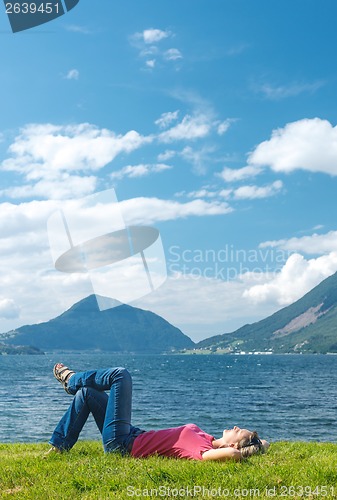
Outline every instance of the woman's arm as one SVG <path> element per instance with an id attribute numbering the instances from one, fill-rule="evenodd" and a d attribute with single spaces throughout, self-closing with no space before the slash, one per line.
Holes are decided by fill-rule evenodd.
<path id="1" fill-rule="evenodd" d="M 222 461 L 231 460 L 240 461 L 242 457 L 240 452 L 238 449 L 231 447 L 227 447 L 225 448 L 221 448 L 211 449 L 204 452 L 202 456 L 204 461 L 205 460 L 213 460 Z"/>
<path id="2" fill-rule="evenodd" d="M 222 461 L 231 460 L 240 461 L 242 458 L 241 452 L 237 448 L 231 447 L 227 447 L 225 448 L 215 448 L 205 451 L 202 456 L 204 460 L 213 460 Z M 266 452 L 270 446 L 269 442 L 265 440 L 261 440 L 263 447 L 263 451 Z"/>

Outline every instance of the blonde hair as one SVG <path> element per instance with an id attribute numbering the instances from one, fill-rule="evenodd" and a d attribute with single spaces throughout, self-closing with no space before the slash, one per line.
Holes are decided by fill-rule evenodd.
<path id="1" fill-rule="evenodd" d="M 254 431 L 249 438 L 243 438 L 238 444 L 238 448 L 241 454 L 242 459 L 243 458 L 247 458 L 255 454 L 261 453 L 265 452 L 264 451 L 263 445 L 256 431 Z"/>

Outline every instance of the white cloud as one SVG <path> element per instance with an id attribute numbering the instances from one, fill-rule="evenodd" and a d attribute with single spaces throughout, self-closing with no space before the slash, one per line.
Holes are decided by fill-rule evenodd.
<path id="1" fill-rule="evenodd" d="M 80 75 L 79 71 L 76 69 L 70 69 L 65 77 L 65 78 L 69 80 L 78 80 Z"/>
<path id="2" fill-rule="evenodd" d="M 202 189 L 194 191 L 187 193 L 187 197 L 190 198 L 213 198 L 217 197 L 218 193 L 214 191 L 210 191 L 210 190 L 206 188 L 202 188 Z M 175 195 L 179 197 L 180 193 L 178 193 Z M 186 193 L 182 192 L 181 195 L 183 195 Z"/>
<path id="3" fill-rule="evenodd" d="M 44 175 L 49 172 L 62 171 L 97 170 L 108 164 L 120 153 L 129 153 L 152 140 L 148 137 L 143 137 L 135 131 L 131 130 L 124 135 L 117 135 L 108 129 L 101 129 L 86 123 L 76 125 L 59 126 L 48 124 L 39 125 L 35 124 L 25 126 L 8 150 L 14 156 L 2 162 L 1 166 L 3 170 L 14 171 L 29 174 L 29 179 L 41 177 L 41 171 Z"/>
<path id="4" fill-rule="evenodd" d="M 264 248 L 269 247 L 273 248 L 277 247 L 294 252 L 301 252 L 307 254 L 324 254 L 337 251 L 337 231 L 330 231 L 325 234 L 314 234 L 307 236 L 299 237 L 295 237 L 288 239 L 269 241 L 264 242 L 260 244 L 260 248 Z"/>
<path id="5" fill-rule="evenodd" d="M 209 115 L 214 115 L 213 109 L 208 100 L 204 98 L 197 92 L 193 90 L 188 89 L 188 90 L 180 88 L 176 88 L 170 91 L 170 95 L 175 99 L 189 105 L 194 109 L 198 110 L 202 113 Z"/>
<path id="6" fill-rule="evenodd" d="M 143 39 L 143 41 L 147 44 L 157 43 L 162 40 L 171 36 L 171 32 L 167 30 L 163 30 L 151 28 L 152 29 L 147 29 L 142 32 L 143 33 L 138 33 L 138 37 Z"/>
<path id="7" fill-rule="evenodd" d="M 0 297 L 0 318 L 9 319 L 19 318 L 20 311 L 18 307 L 16 305 L 14 300 L 6 298 Z"/>
<path id="8" fill-rule="evenodd" d="M 263 284 L 255 285 L 251 287 L 244 292 L 243 297 L 253 301 L 255 303 L 261 303 L 265 302 L 278 304 L 280 306 L 285 306 L 292 303 L 300 298 L 323 280 L 337 271 L 337 252 L 331 252 L 330 254 L 319 257 L 315 259 L 306 260 L 302 255 L 295 253 L 290 256 L 284 266 L 279 273 L 273 276 L 271 280 Z"/>
<path id="9" fill-rule="evenodd" d="M 179 140 L 192 140 L 205 137 L 209 134 L 212 126 L 209 119 L 206 115 L 199 114 L 194 116 L 185 115 L 181 122 L 173 127 L 161 133 L 158 138 L 161 142 L 168 143 Z"/>
<path id="10" fill-rule="evenodd" d="M 156 60 L 154 59 L 150 59 L 152 60 L 147 60 L 146 62 L 146 66 L 148 66 L 150 68 L 154 68 L 156 64 Z"/>
<path id="11" fill-rule="evenodd" d="M 93 176 L 81 176 L 62 174 L 59 179 L 49 180 L 41 180 L 35 183 L 22 186 L 9 188 L 5 190 L 0 191 L 0 194 L 13 199 L 20 198 L 31 198 L 35 196 L 44 198 L 57 199 L 80 197 L 93 193 L 95 191 L 97 184 L 97 178 Z"/>
<path id="12" fill-rule="evenodd" d="M 337 252 L 315 259 L 307 260 L 297 254 L 290 257 L 286 264 L 278 274 L 268 275 L 262 271 L 258 277 L 252 273 L 246 273 L 228 282 L 218 279 L 205 277 L 203 273 L 184 276 L 178 273 L 174 275 L 155 293 L 137 302 L 138 306 L 148 308 L 163 316 L 188 334 L 194 334 L 195 339 L 215 334 L 234 330 L 246 322 L 251 322 L 267 316 L 279 308 L 299 298 L 322 280 L 337 270 Z M 82 275 L 67 275 L 54 271 L 47 236 L 46 221 L 50 213 L 58 207 L 53 201 L 34 201 L 17 205 L 6 203 L 0 204 L 0 270 L 3 287 L 7 294 L 0 299 L 0 331 L 5 332 L 19 325 L 45 321 L 61 313 L 75 302 L 93 292 L 88 279 Z M 145 224 L 194 216 L 199 217 L 230 213 L 231 209 L 228 204 L 199 200 L 183 203 L 155 198 L 137 198 L 120 202 L 120 208 L 127 223 Z M 94 218 L 107 218 L 109 214 L 99 212 L 99 206 Z M 93 226 L 91 217 L 87 225 Z M 170 265 L 170 253 L 167 258 Z"/>
<path id="13" fill-rule="evenodd" d="M 87 177 L 82 180 L 75 176 L 68 177 L 71 173 L 97 171 L 113 161 L 116 156 L 122 153 L 129 153 L 152 141 L 152 137 L 143 137 L 137 132 L 132 130 L 123 135 L 118 135 L 107 129 L 101 129 L 86 123 L 76 125 L 59 126 L 50 124 L 32 124 L 24 127 L 9 148 L 10 157 L 2 162 L 0 168 L 4 171 L 14 171 L 24 176 L 27 185 L 18 190 L 12 188 L 9 192 L 12 196 L 26 193 L 32 188 L 31 194 L 39 194 L 47 197 L 53 195 L 53 184 L 56 189 L 62 188 L 61 184 L 65 182 L 64 193 L 69 190 L 68 186 L 72 185 L 78 194 L 90 192 L 96 183 L 94 177 Z M 50 186 L 44 194 L 44 187 Z M 74 184 L 78 181 L 78 187 Z"/>
<path id="14" fill-rule="evenodd" d="M 170 124 L 178 119 L 179 111 L 180 110 L 175 110 L 177 111 L 163 113 L 155 122 L 155 124 L 160 127 L 159 128 L 163 129 L 167 128 Z"/>
<path id="15" fill-rule="evenodd" d="M 14 239 L 16 237 L 20 234 L 28 234 L 26 233 L 38 234 L 38 229 L 52 210 L 55 210 L 56 206 L 55 202 L 47 201 L 33 201 L 31 202 L 18 204 L 18 205 L 6 202 L 0 204 L 0 239 L 1 243 L 0 250 L 2 247 L 3 239 L 9 237 Z M 20 247 L 16 250 L 20 251 Z"/>
<path id="16" fill-rule="evenodd" d="M 205 173 L 211 161 L 211 153 L 213 153 L 214 149 L 210 147 L 205 146 L 198 149 L 194 149 L 190 146 L 186 146 L 179 154 L 185 161 L 187 161 L 193 165 L 193 169 L 196 174 L 201 175 Z"/>
<path id="17" fill-rule="evenodd" d="M 219 196 L 220 196 L 226 199 L 229 199 L 232 193 L 233 193 L 233 189 L 222 189 L 221 191 L 220 189 Z"/>
<path id="18" fill-rule="evenodd" d="M 176 156 L 177 152 L 173 150 L 167 150 L 162 153 L 158 154 L 158 158 L 157 156 L 159 162 L 164 162 L 171 159 L 175 156 Z"/>
<path id="19" fill-rule="evenodd" d="M 266 83 L 259 85 L 254 86 L 254 90 L 258 92 L 263 94 L 267 99 L 274 100 L 279 100 L 284 98 L 293 97 L 299 95 L 303 93 L 308 93 L 312 94 L 324 85 L 324 82 L 320 81 L 312 83 L 294 83 L 287 85 L 280 85 L 278 86 Z"/>
<path id="20" fill-rule="evenodd" d="M 135 178 L 142 177 L 148 175 L 152 173 L 158 173 L 172 168 L 172 166 L 165 164 L 160 163 L 156 164 L 148 164 L 130 165 L 126 166 L 120 170 L 112 173 L 110 177 L 113 179 L 120 179 L 124 177 Z"/>
<path id="21" fill-rule="evenodd" d="M 160 315 L 180 328 L 195 341 L 214 335 L 233 331 L 249 322 L 257 321 L 273 313 L 278 307 L 273 304 L 257 304 L 247 298 L 243 298 L 243 294 L 247 287 L 259 282 L 260 278 L 255 276 L 248 276 L 243 279 L 238 279 L 227 281 L 220 279 L 204 277 L 202 270 L 199 274 L 197 265 L 194 273 L 186 274 L 174 271 L 164 284 L 157 290 L 155 294 L 151 294 L 138 301 L 134 305 L 150 310 Z M 170 260 L 170 253 L 168 253 L 168 269 L 175 266 Z"/>
<path id="22" fill-rule="evenodd" d="M 47 234 L 47 219 L 59 206 L 56 201 L 45 201 L 32 201 L 16 205 L 8 202 L 0 204 L 0 270 L 3 293 L 0 299 L 0 332 L 4 332 L 21 325 L 48 320 L 67 309 L 75 302 L 94 292 L 86 275 L 60 273 L 54 270 Z M 150 224 L 154 222 L 191 217 L 204 217 L 228 213 L 232 210 L 227 204 L 209 203 L 199 200 L 183 203 L 155 198 L 136 198 L 120 202 L 119 207 L 126 223 L 137 223 Z M 95 207 L 94 213 L 86 213 L 88 231 L 93 228 L 99 232 L 103 223 L 111 222 L 111 216 L 105 205 Z M 63 201 L 61 206 L 76 213 L 77 202 Z M 20 312 L 20 319 L 16 317 Z M 10 301 L 15 299 L 15 304 Z"/>
<path id="23" fill-rule="evenodd" d="M 159 54 L 160 52 L 157 46 L 144 46 L 146 47 L 141 50 L 139 55 L 146 58 L 151 56 L 153 57 Z"/>
<path id="24" fill-rule="evenodd" d="M 218 124 L 217 129 L 217 131 L 218 135 L 222 136 L 223 134 L 227 132 L 227 131 L 230 127 L 233 122 L 233 120 L 232 119 L 228 119 Z"/>
<path id="25" fill-rule="evenodd" d="M 189 198 L 220 198 L 228 200 L 231 199 L 239 200 L 254 199 L 260 199 L 270 197 L 278 194 L 283 185 L 281 181 L 276 181 L 268 186 L 258 186 L 252 185 L 246 186 L 242 186 L 236 189 L 231 188 L 218 190 L 203 188 L 202 189 L 189 192 L 183 191 L 174 196 L 186 196 Z"/>
<path id="26" fill-rule="evenodd" d="M 203 138 L 210 134 L 213 130 L 219 135 L 223 135 L 228 130 L 230 126 L 235 120 L 231 119 L 227 119 L 221 122 L 214 120 L 214 114 L 212 110 L 205 108 L 207 107 L 203 104 L 197 107 L 196 112 L 192 115 L 186 114 L 180 122 L 171 128 L 162 132 L 159 136 L 159 140 L 166 143 L 172 142 L 176 140 L 191 140 Z M 167 126 L 179 116 L 177 111 L 172 114 L 168 113 L 163 114 L 161 118 L 156 123 L 160 125 Z M 160 121 L 162 117 L 164 121 Z M 165 119 L 167 114 L 167 121 Z"/>
<path id="27" fill-rule="evenodd" d="M 175 48 L 171 48 L 164 52 L 163 56 L 164 58 L 165 59 L 169 61 L 175 61 L 183 58 L 182 54 L 179 50 Z"/>
<path id="28" fill-rule="evenodd" d="M 0 315 L 3 319 L 0 324 L 0 332 L 5 332 L 17 326 L 50 319 L 55 311 L 62 312 L 65 299 L 69 292 L 69 287 L 60 287 L 57 294 L 45 271 L 52 269 L 52 261 L 48 243 L 46 225 L 48 215 L 56 209 L 56 203 L 49 201 L 34 201 L 17 205 L 9 203 L 0 203 L 0 271 L 3 291 L 6 290 L 6 297 L 2 297 L 0 304 Z M 71 305 L 73 297 L 79 297 L 75 284 L 71 292 L 70 301 L 66 303 Z M 70 278 L 60 274 L 60 282 L 66 278 Z"/>
<path id="29" fill-rule="evenodd" d="M 8 149 L 9 155 L 0 165 L 0 170 L 16 172 L 24 178 L 21 184 L 2 190 L 1 194 L 13 198 L 35 197 L 56 198 L 80 197 L 93 192 L 97 187 L 99 178 L 87 174 L 91 172 L 97 172 L 115 159 L 117 155 L 130 153 L 146 144 L 155 141 L 169 143 L 177 141 L 202 139 L 219 127 L 219 121 L 214 121 L 211 111 L 186 115 L 178 122 L 170 127 L 178 119 L 179 111 L 164 112 L 155 122 L 164 131 L 148 136 L 143 136 L 134 130 L 128 131 L 124 135 L 86 123 L 71 125 L 37 124 L 29 124 L 23 127 Z M 125 169 L 113 174 L 113 177 L 134 176 L 161 170 L 166 161 L 174 156 L 179 156 L 193 165 L 194 171 L 198 174 L 204 173 L 212 159 L 213 148 L 203 147 L 197 149 L 187 146 L 180 152 L 168 150 L 158 155 L 158 166 L 137 167 L 133 169 L 129 166 Z"/>
<path id="30" fill-rule="evenodd" d="M 212 190 L 204 188 L 200 190 L 187 193 L 183 192 L 182 194 L 185 194 L 189 197 L 203 197 L 214 198 L 218 197 L 229 200 L 230 199 L 240 200 L 253 199 L 260 199 L 269 197 L 274 196 L 279 193 L 283 186 L 283 183 L 280 181 L 276 181 L 271 184 L 264 186 L 248 185 L 242 186 L 238 188 L 234 189 L 233 188 L 217 190 L 212 189 Z"/>
<path id="31" fill-rule="evenodd" d="M 282 181 L 278 180 L 267 186 L 258 186 L 252 185 L 246 186 L 242 186 L 234 190 L 233 191 L 233 195 L 235 199 L 259 199 L 274 196 L 282 189 L 283 185 Z"/>
<path id="32" fill-rule="evenodd" d="M 226 167 L 217 175 L 225 181 L 230 182 L 240 181 L 249 178 L 254 177 L 258 175 L 262 172 L 262 168 L 255 166 L 246 166 L 238 169 L 234 169 Z"/>
<path id="33" fill-rule="evenodd" d="M 178 48 L 162 48 L 162 42 L 166 39 L 172 38 L 175 35 L 171 31 L 152 28 L 133 34 L 130 38 L 130 42 L 139 52 L 139 57 L 146 59 L 145 63 L 147 67 L 154 68 L 156 65 L 157 61 L 161 61 L 161 65 L 172 62 L 173 63 L 179 61 L 184 57 Z"/>
<path id="34" fill-rule="evenodd" d="M 302 169 L 314 172 L 323 172 L 334 176 L 337 175 L 337 127 L 333 127 L 327 120 L 323 120 L 318 118 L 312 119 L 304 119 L 287 124 L 284 128 L 274 130 L 270 139 L 261 143 L 256 148 L 249 156 L 249 164 L 255 166 L 270 166 L 271 169 L 277 172 L 291 172 L 297 169 Z"/>
<path id="35" fill-rule="evenodd" d="M 150 224 L 155 222 L 173 220 L 181 218 L 186 218 L 192 216 L 205 216 L 227 214 L 233 210 L 227 203 L 215 201 L 209 202 L 198 199 L 185 203 L 181 203 L 170 200 L 164 200 L 156 198 L 147 198 L 142 197 L 129 200 L 121 201 L 120 206 L 125 220 L 130 224 Z"/>

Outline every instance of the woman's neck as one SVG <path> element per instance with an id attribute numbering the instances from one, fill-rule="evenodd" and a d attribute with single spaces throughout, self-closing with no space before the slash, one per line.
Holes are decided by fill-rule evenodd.
<path id="1" fill-rule="evenodd" d="M 221 448 L 231 447 L 230 446 L 230 444 L 226 442 L 225 442 L 223 438 L 219 438 L 212 441 L 212 445 L 214 449 Z"/>

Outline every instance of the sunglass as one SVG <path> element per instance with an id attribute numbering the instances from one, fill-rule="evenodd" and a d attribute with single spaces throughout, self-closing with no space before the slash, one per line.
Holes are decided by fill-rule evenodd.
<path id="1" fill-rule="evenodd" d="M 255 437 L 252 437 L 249 443 L 244 446 L 246 447 L 254 445 L 258 445 L 260 448 L 263 447 L 262 442 L 258 437 L 254 436 Z"/>

